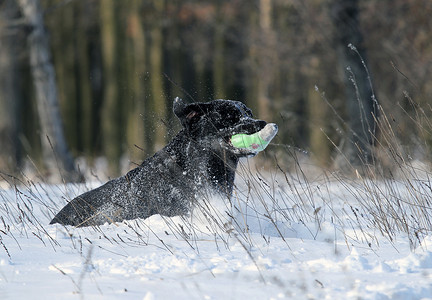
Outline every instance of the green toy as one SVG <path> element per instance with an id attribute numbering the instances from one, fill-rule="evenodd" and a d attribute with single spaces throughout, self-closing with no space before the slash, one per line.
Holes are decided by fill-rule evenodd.
<path id="1" fill-rule="evenodd" d="M 276 134 L 278 130 L 277 124 L 272 123 L 268 123 L 263 129 L 253 134 L 247 135 L 249 134 L 236 134 L 231 137 L 231 143 L 234 147 L 239 148 L 244 148 L 249 150 L 253 152 L 259 152 L 265 149 Z"/>

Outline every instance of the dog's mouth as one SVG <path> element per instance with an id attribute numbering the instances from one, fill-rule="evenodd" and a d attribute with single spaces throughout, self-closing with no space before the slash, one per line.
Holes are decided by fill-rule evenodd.
<path id="1" fill-rule="evenodd" d="M 258 153 L 256 152 L 250 151 L 249 149 L 245 148 L 240 148 L 236 147 L 232 144 L 231 139 L 232 135 L 224 137 L 221 143 L 222 148 L 238 156 L 249 156 L 251 157 L 256 155 Z"/>
<path id="2" fill-rule="evenodd" d="M 240 124 L 228 132 L 225 133 L 221 142 L 221 146 L 227 150 L 239 156 L 255 156 L 259 151 L 250 148 L 244 147 L 238 147 L 233 144 L 232 139 L 234 135 L 243 134 L 248 135 L 252 135 L 257 133 L 264 129 L 264 128 L 268 124 L 264 121 L 258 120 L 253 120 L 253 122 L 249 122 Z"/>

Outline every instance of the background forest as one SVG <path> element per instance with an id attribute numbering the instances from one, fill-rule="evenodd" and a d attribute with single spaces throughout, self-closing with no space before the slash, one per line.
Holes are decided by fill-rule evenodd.
<path id="1" fill-rule="evenodd" d="M 398 141 L 397 156 L 428 161 L 430 157 L 429 143 L 432 137 L 430 122 L 432 85 L 432 2 L 428 0 L 262 0 L 206 1 L 198 0 L 174 1 L 152 0 L 40 0 L 40 9 L 51 58 L 45 63 L 53 65 L 57 98 L 67 146 L 73 158 L 83 157 L 91 166 L 98 157 L 107 157 L 110 177 L 120 174 L 122 157 L 132 163 L 138 163 L 164 145 L 180 128 L 172 113 L 172 101 L 177 95 L 188 101 L 206 101 L 219 98 L 240 100 L 252 108 L 256 117 L 277 123 L 281 130 L 264 157 L 277 157 L 278 163 L 287 167 L 292 163 L 293 151 L 306 156 L 319 167 L 338 168 L 338 155 L 357 149 L 388 147 L 382 140 Z M 23 9 L 27 0 L 0 0 L 0 171 L 13 174 L 30 160 L 43 174 L 47 158 L 43 150 L 49 135 L 43 129 L 43 110 L 37 108 L 37 94 L 31 44 L 37 28 Z M 385 123 L 391 130 L 391 137 L 374 128 Z M 366 153 L 361 161 L 368 163 L 370 154 Z M 351 142 L 354 147 L 345 147 Z"/>

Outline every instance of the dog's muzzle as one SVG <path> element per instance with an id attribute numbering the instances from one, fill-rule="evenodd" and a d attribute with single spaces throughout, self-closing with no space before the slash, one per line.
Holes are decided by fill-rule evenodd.
<path id="1" fill-rule="evenodd" d="M 273 123 L 268 123 L 264 121 L 248 118 L 248 120 L 235 127 L 232 134 L 224 138 L 221 144 L 222 147 L 239 156 L 254 156 L 261 151 L 264 150 L 277 133 L 278 129 L 277 125 Z"/>

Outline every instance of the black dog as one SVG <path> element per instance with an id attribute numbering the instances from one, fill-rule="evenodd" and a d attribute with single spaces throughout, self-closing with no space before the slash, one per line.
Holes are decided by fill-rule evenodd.
<path id="1" fill-rule="evenodd" d="M 183 128 L 168 145 L 146 160 L 139 166 L 121 177 L 110 181 L 100 187 L 82 194 L 71 201 L 54 217 L 50 224 L 58 223 L 66 225 L 83 226 L 97 225 L 139 218 L 146 218 L 155 214 L 161 214 L 165 216 L 173 216 L 187 214 L 196 199 L 206 194 L 220 194 L 229 198 L 232 192 L 236 168 L 240 157 L 252 156 L 256 154 L 246 149 L 233 147 L 230 143 L 231 136 L 238 133 L 251 134 L 261 130 L 266 125 L 265 121 L 253 119 L 251 111 L 242 102 L 227 100 L 216 100 L 206 103 L 194 103 L 187 105 L 181 99 L 175 98 L 173 105 L 174 114 L 180 119 Z"/>

